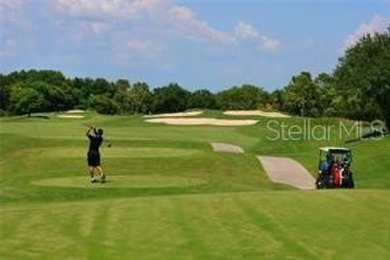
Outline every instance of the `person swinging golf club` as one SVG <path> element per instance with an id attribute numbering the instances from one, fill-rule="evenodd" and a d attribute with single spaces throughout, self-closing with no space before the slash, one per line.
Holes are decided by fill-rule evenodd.
<path id="1" fill-rule="evenodd" d="M 90 177 L 91 178 L 91 182 L 93 183 L 97 181 L 95 177 L 95 170 L 97 170 L 100 176 L 102 184 L 103 182 L 104 184 L 106 177 L 101 166 L 100 165 L 100 155 L 99 148 L 103 141 L 103 130 L 99 128 L 100 129 L 97 129 L 93 126 L 89 126 L 88 130 L 86 132 L 86 136 L 88 137 L 89 141 L 89 147 L 87 155 L 87 159 Z"/>

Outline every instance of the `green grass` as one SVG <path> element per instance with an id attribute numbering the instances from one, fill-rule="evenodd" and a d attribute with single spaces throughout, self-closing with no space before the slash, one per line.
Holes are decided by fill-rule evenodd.
<path id="1" fill-rule="evenodd" d="M 141 117 L 99 116 L 89 112 L 85 119 L 61 119 L 50 113 L 48 118 L 0 118 L 0 259 L 287 259 L 390 259 L 390 227 L 390 163 L 388 156 L 390 137 L 378 141 L 346 142 L 355 136 L 341 134 L 337 127 L 330 127 L 330 140 L 310 140 L 302 135 L 299 140 L 269 140 L 275 133 L 266 128 L 270 119 L 259 117 L 239 117 L 260 119 L 259 123 L 253 126 L 238 127 L 172 126 L 144 123 Z M 317 163 L 318 146 L 341 145 L 352 148 L 354 155 L 354 170 L 357 190 L 342 190 L 300 191 L 285 185 L 271 183 L 255 155 L 287 156 L 299 161 L 315 175 Z M 84 157 L 88 144 L 84 134 L 84 124 L 94 124 L 104 128 L 106 138 L 112 145 L 111 149 L 104 144 L 102 149 L 103 165 L 108 177 L 107 184 L 89 184 Z M 244 147 L 245 154 L 213 153 L 209 142 L 227 142 Z M 314 119 L 311 124 L 324 126 L 337 126 L 339 119 Z M 276 120 L 289 126 L 302 124 L 302 117 Z M 219 111 L 206 111 L 206 116 L 228 118 Z"/>

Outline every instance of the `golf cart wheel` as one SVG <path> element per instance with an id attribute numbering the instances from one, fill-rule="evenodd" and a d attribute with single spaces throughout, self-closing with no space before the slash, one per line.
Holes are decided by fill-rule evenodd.
<path id="1" fill-rule="evenodd" d="M 354 179 L 353 181 L 353 176 L 352 172 L 349 172 L 349 183 L 348 188 L 352 189 L 355 188 Z"/>
<path id="2" fill-rule="evenodd" d="M 324 181 L 325 180 L 317 179 L 315 184 L 317 189 L 322 189 L 326 188 L 326 185 Z"/>

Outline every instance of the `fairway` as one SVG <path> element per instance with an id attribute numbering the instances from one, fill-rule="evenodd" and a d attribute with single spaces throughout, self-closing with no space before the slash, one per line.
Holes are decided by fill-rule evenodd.
<path id="1" fill-rule="evenodd" d="M 348 142 L 351 138 L 346 136 L 340 141 L 337 128 L 332 128 L 331 140 L 272 140 L 268 139 L 267 118 L 261 118 L 255 125 L 239 126 L 183 126 L 147 123 L 141 116 L 103 116 L 88 111 L 83 119 L 62 118 L 49 114 L 47 118 L 0 118 L 0 189 L 0 259 L 368 259 L 390 259 L 390 253 L 390 163 L 387 158 L 390 147 L 390 139 Z M 271 182 L 257 156 L 287 157 L 298 161 L 316 178 L 318 146 L 348 146 L 354 153 L 353 169 L 356 185 L 355 190 L 300 190 L 292 186 Z M 107 183 L 89 183 L 86 164 L 86 154 L 88 146 L 84 124 L 94 124 L 104 129 L 106 139 L 101 148 L 102 164 L 107 175 Z M 236 120 L 237 116 L 224 115 L 222 111 L 203 111 L 202 116 Z M 227 144 L 231 147 L 240 148 L 240 152 L 214 152 L 212 144 Z M 290 125 L 300 124 L 303 119 L 293 117 L 272 119 Z M 326 125 L 337 124 L 337 119 L 313 119 L 313 124 Z M 239 119 L 248 120 L 254 117 L 241 115 Z"/>

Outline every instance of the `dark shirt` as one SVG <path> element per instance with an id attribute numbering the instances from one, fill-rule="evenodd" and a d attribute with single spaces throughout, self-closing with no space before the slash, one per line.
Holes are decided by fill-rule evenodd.
<path id="1" fill-rule="evenodd" d="M 100 136 L 94 136 L 90 134 L 88 134 L 88 137 L 90 141 L 89 148 L 90 151 L 95 151 L 99 152 L 99 148 L 102 142 L 103 142 L 103 138 Z"/>

